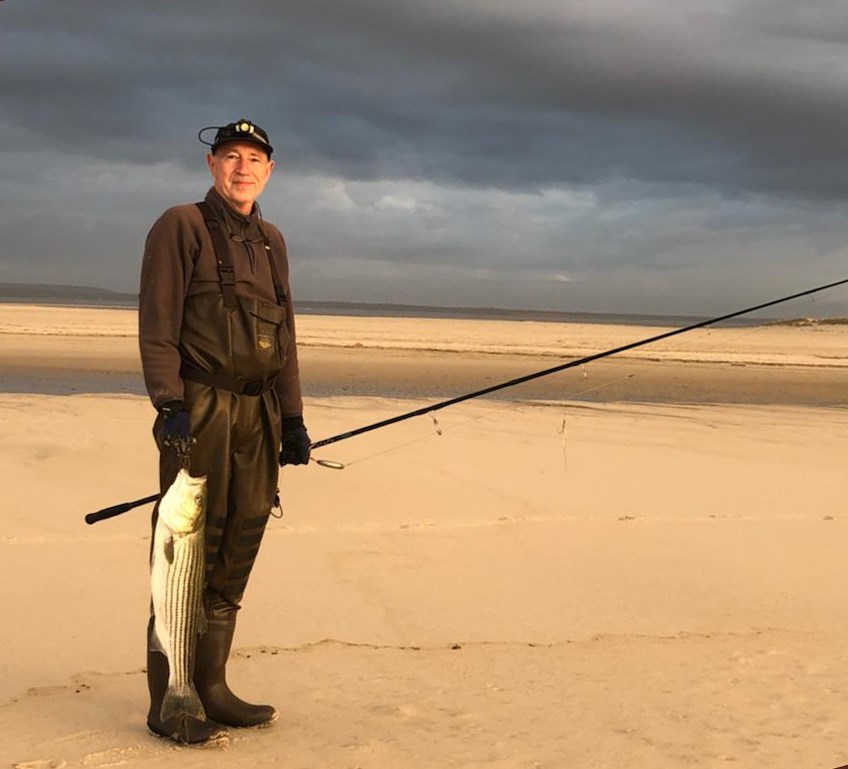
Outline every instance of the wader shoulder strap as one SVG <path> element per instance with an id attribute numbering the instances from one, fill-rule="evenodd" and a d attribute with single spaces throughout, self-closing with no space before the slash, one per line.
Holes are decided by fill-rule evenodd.
<path id="1" fill-rule="evenodd" d="M 224 306 L 232 310 L 237 306 L 235 290 L 234 268 L 226 235 L 220 223 L 215 216 L 211 208 L 204 200 L 195 204 L 202 215 L 211 237 L 216 257 Z"/>

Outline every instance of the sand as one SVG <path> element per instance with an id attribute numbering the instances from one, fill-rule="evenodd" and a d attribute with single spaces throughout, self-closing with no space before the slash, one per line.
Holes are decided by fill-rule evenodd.
<path id="1" fill-rule="evenodd" d="M 848 653 L 846 463 L 848 456 L 848 329 L 841 327 L 725 329 L 691 335 L 555 377 L 536 391 L 477 400 L 389 428 L 317 451 L 347 469 L 285 468 L 281 475 L 285 517 L 272 521 L 244 602 L 229 679 L 239 694 L 278 705 L 281 721 L 269 729 L 232 732 L 227 746 L 182 749 L 147 734 L 143 645 L 147 600 L 148 507 L 90 527 L 82 522 L 86 511 L 155 492 L 156 458 L 150 434 L 152 410 L 139 388 L 133 312 L 0 305 L 0 466 L 5 488 L 0 546 L 0 594 L 7 611 L 0 662 L 0 765 L 31 767 L 131 766 L 442 767 L 834 767 L 848 763 Z M 303 316 L 300 320 L 307 423 L 315 440 L 557 362 L 560 342 L 568 357 L 588 354 L 652 334 L 644 327 Z"/>

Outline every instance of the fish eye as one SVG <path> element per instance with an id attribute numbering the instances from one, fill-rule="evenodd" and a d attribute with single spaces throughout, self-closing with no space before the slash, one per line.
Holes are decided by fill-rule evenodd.
<path id="1" fill-rule="evenodd" d="M 202 494 L 199 493 L 195 495 L 195 503 L 200 504 L 202 501 Z"/>

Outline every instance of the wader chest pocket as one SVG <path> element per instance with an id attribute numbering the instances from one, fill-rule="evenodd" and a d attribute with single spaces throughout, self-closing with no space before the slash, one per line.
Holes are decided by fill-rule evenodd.
<path id="1" fill-rule="evenodd" d="M 254 339 L 256 348 L 260 353 L 277 352 L 282 356 L 288 347 L 288 333 L 286 325 L 286 312 L 284 307 L 264 303 L 258 304 L 249 310 L 253 317 L 254 329 Z"/>

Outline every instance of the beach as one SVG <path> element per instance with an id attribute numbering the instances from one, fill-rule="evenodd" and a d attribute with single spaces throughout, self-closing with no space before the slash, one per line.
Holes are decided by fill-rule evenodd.
<path id="1" fill-rule="evenodd" d="M 5 765 L 37 769 L 92 766 L 234 766 L 548 769 L 552 767 L 835 767 L 848 763 L 848 562 L 848 514 L 844 496 L 848 438 L 848 325 L 704 328 L 319 449 L 316 456 L 346 464 L 345 470 L 285 467 L 280 477 L 284 516 L 271 521 L 240 615 L 228 680 L 241 697 L 275 703 L 280 721 L 268 729 L 232 731 L 227 745 L 182 749 L 147 733 L 144 639 L 148 608 L 149 506 L 88 527 L 84 513 L 156 492 L 156 452 L 150 435 L 153 411 L 142 389 L 133 310 L 0 305 L 0 470 L 5 481 L 0 568 L 3 602 L 9 611 L 0 666 L 0 755 Z M 668 331 L 644 326 L 538 322 L 303 315 L 297 318 L 307 426 L 315 441 L 458 395 Z"/>

